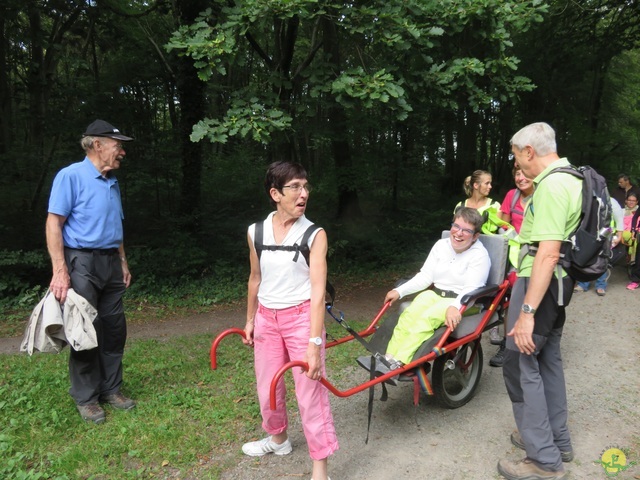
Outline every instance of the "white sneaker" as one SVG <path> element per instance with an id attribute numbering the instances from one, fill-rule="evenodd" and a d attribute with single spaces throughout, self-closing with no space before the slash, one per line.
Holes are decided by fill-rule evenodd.
<path id="1" fill-rule="evenodd" d="M 286 455 L 292 453 L 292 445 L 288 438 L 282 444 L 278 444 L 272 441 L 270 435 L 262 440 L 245 443 L 242 448 L 243 453 L 249 456 L 259 457 L 269 453 L 273 453 L 276 455 Z"/>

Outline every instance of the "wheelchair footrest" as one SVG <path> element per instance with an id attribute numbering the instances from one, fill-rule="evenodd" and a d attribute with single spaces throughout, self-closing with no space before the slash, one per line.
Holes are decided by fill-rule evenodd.
<path id="1" fill-rule="evenodd" d="M 372 356 L 368 356 L 364 355 L 357 358 L 356 360 L 359 365 L 369 372 L 371 371 L 371 366 Z M 412 382 L 415 375 L 414 370 L 410 370 L 399 374 L 398 381 L 407 382 Z M 428 375 L 431 369 L 431 365 L 428 363 L 422 365 Z M 382 372 L 376 372 L 376 376 L 382 375 Z"/>

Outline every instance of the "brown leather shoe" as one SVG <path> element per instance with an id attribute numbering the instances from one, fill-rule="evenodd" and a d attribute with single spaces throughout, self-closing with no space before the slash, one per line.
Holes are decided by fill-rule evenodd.
<path id="1" fill-rule="evenodd" d="M 567 473 L 563 468 L 559 471 L 547 471 L 540 468 L 529 458 L 524 458 L 523 460 L 517 461 L 513 461 L 504 459 L 499 461 L 497 467 L 499 473 L 509 480 L 563 480 L 567 478 Z"/>
<path id="2" fill-rule="evenodd" d="M 113 394 L 100 397 L 100 401 L 103 403 L 107 403 L 113 407 L 117 409 L 124 410 L 130 410 L 136 406 L 135 401 L 129 398 L 124 396 L 121 392 L 118 392 Z"/>
<path id="3" fill-rule="evenodd" d="M 511 435 L 511 443 L 515 446 L 525 451 L 525 446 L 522 440 L 520 433 L 516 429 Z M 562 462 L 567 463 L 571 462 L 574 458 L 573 451 L 565 451 L 567 452 L 560 451 L 561 455 Z"/>
<path id="4" fill-rule="evenodd" d="M 105 413 L 103 409 L 97 404 L 89 404 L 85 405 L 76 405 L 77 408 L 83 420 L 97 424 L 102 424 L 105 420 Z"/>

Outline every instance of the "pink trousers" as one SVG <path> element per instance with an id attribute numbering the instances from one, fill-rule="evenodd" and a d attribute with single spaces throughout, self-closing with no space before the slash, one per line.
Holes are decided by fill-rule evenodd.
<path id="1" fill-rule="evenodd" d="M 263 422 L 263 429 L 272 436 L 283 432 L 288 428 L 288 419 L 285 401 L 286 394 L 284 378 L 281 378 L 276 390 L 277 410 L 270 410 L 270 386 L 275 373 L 287 362 L 297 360 L 305 361 L 310 335 L 310 301 L 285 309 L 268 309 L 260 304 L 255 318 L 254 341 L 255 366 L 258 394 Z M 309 379 L 298 367 L 292 369 L 296 395 L 304 432 L 308 445 L 310 457 L 314 460 L 322 460 L 334 453 L 339 448 L 329 401 L 329 392 L 320 382 Z M 321 348 L 322 372 L 324 377 L 325 345 Z"/>

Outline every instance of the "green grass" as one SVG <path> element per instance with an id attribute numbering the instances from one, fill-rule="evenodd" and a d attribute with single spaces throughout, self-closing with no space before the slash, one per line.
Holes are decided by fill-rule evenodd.
<path id="1" fill-rule="evenodd" d="M 125 393 L 131 394 L 139 403 L 131 412 L 116 411 L 107 406 L 107 421 L 101 425 L 88 424 L 81 420 L 69 395 L 67 370 L 68 350 L 59 355 L 37 354 L 32 357 L 20 355 L 2 355 L 0 374 L 0 416 L 2 420 L 0 435 L 0 479 L 45 479 L 170 478 L 183 477 L 217 479 L 223 471 L 238 463 L 241 456 L 239 447 L 243 441 L 261 435 L 251 349 L 244 346 L 236 336 L 227 337 L 220 345 L 217 371 L 211 371 L 208 354 L 212 339 L 208 334 L 172 338 L 168 341 L 140 340 L 130 342 L 124 357 Z M 339 375 L 363 349 L 355 341 L 327 351 L 327 364 L 330 380 L 339 379 Z M 328 328 L 337 337 L 344 335 L 344 330 L 335 324 Z M 352 322 L 354 328 L 362 328 L 364 322 Z M 288 407 L 297 408 L 291 400 Z"/>

